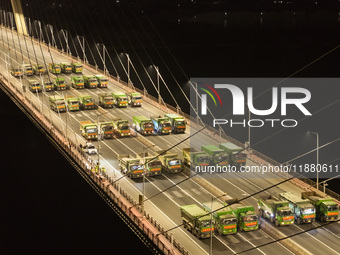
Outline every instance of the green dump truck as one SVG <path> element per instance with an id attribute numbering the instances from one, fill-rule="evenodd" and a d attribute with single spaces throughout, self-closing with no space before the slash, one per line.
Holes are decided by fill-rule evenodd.
<path id="1" fill-rule="evenodd" d="M 209 238 L 214 230 L 213 224 L 212 224 L 210 215 L 206 215 L 207 213 L 201 208 L 197 205 L 195 204 L 191 204 L 193 205 L 185 205 L 180 207 L 181 215 L 182 220 L 184 228 L 191 232 L 194 235 L 198 238 Z"/>
<path id="2" fill-rule="evenodd" d="M 45 69 L 42 65 L 38 64 L 34 64 L 36 65 L 33 65 L 33 71 L 35 75 L 43 75 L 45 73 Z"/>
<path id="3" fill-rule="evenodd" d="M 290 207 L 289 206 L 289 202 L 284 200 L 278 200 L 280 199 L 271 194 L 268 195 L 264 195 L 259 197 L 258 200 L 258 206 L 260 214 L 263 218 L 267 218 L 268 219 L 277 226 L 291 225 L 294 224 L 294 215 Z"/>
<path id="4" fill-rule="evenodd" d="M 79 106 L 79 99 L 76 97 L 69 96 L 69 98 L 68 96 L 66 100 L 67 104 L 67 107 L 69 111 L 78 111 L 80 109 Z"/>
<path id="5" fill-rule="evenodd" d="M 114 134 L 114 130 L 113 123 L 110 121 L 100 120 L 99 123 L 97 122 L 98 129 L 99 131 L 99 136 L 102 140 L 104 138 L 107 139 L 112 139 Z"/>
<path id="6" fill-rule="evenodd" d="M 227 152 L 229 159 L 232 165 L 239 166 L 245 166 L 246 162 L 247 154 L 240 151 L 244 150 L 240 147 L 232 143 L 223 143 L 219 145 L 219 148 L 222 149 Z"/>
<path id="7" fill-rule="evenodd" d="M 76 89 L 83 89 L 84 87 L 84 79 L 80 76 L 72 76 L 71 79 L 71 86 Z"/>
<path id="8" fill-rule="evenodd" d="M 30 76 L 34 75 L 33 70 L 33 68 L 31 64 L 24 64 L 23 63 L 22 68 L 23 71 L 26 76 Z"/>
<path id="9" fill-rule="evenodd" d="M 11 75 L 15 77 L 22 77 L 23 75 L 22 69 L 21 66 L 11 66 L 10 71 Z"/>
<path id="10" fill-rule="evenodd" d="M 93 122 L 89 120 L 85 120 L 87 121 L 80 121 L 80 130 L 83 137 L 89 140 L 97 140 L 98 138 L 98 130 L 97 125 Z"/>
<path id="11" fill-rule="evenodd" d="M 59 96 L 50 96 L 49 99 L 50 108 L 55 111 L 58 112 L 66 112 L 66 108 L 65 103 L 63 98 Z"/>
<path id="12" fill-rule="evenodd" d="M 143 116 L 133 116 L 133 126 L 136 131 L 143 135 L 152 135 L 153 133 L 154 128 L 153 126 L 153 122 L 149 119 Z"/>
<path id="13" fill-rule="evenodd" d="M 30 79 L 29 81 L 28 79 L 29 86 L 29 90 L 32 92 L 42 92 L 42 87 L 39 81 L 37 80 Z"/>
<path id="14" fill-rule="evenodd" d="M 137 106 L 141 107 L 143 102 L 142 97 L 143 96 L 139 93 L 137 92 L 133 92 L 131 93 L 126 93 L 126 94 L 128 98 L 129 104 L 132 106 Z"/>
<path id="15" fill-rule="evenodd" d="M 54 81 L 54 89 L 57 90 L 66 90 L 67 88 L 66 81 L 65 83 L 65 78 L 61 77 L 57 78 Z"/>
<path id="16" fill-rule="evenodd" d="M 96 108 L 94 99 L 90 95 L 86 94 L 82 94 L 80 95 L 79 96 L 80 108 L 81 110 L 94 109 Z"/>
<path id="17" fill-rule="evenodd" d="M 135 178 L 139 178 L 143 177 L 144 167 L 142 163 L 140 162 L 140 158 L 136 158 L 128 154 L 119 154 L 118 156 L 118 160 L 120 168 L 122 173 L 127 175 L 128 177 L 132 179 Z"/>
<path id="18" fill-rule="evenodd" d="M 112 95 L 114 99 L 115 103 L 115 106 L 118 107 L 127 107 L 128 105 L 128 99 L 126 95 L 127 94 L 125 94 L 121 92 L 113 92 Z"/>
<path id="19" fill-rule="evenodd" d="M 72 67 L 72 72 L 78 74 L 82 74 L 83 70 L 82 64 L 77 62 L 73 62 L 75 63 L 71 63 Z"/>
<path id="20" fill-rule="evenodd" d="M 210 202 L 203 203 L 203 208 L 204 208 L 206 212 L 211 213 L 209 212 L 214 211 L 212 214 L 215 231 L 216 231 L 221 235 L 236 234 L 237 232 L 237 219 L 234 213 L 229 207 L 224 207 L 227 205 L 225 204 L 224 204 L 219 201 L 214 200 L 212 203 Z"/>
<path id="21" fill-rule="evenodd" d="M 171 123 L 173 133 L 184 133 L 186 129 L 186 122 L 183 117 L 176 114 L 166 114 L 165 117 L 167 117 Z"/>
<path id="22" fill-rule="evenodd" d="M 168 118 L 159 116 L 150 116 L 150 118 L 152 121 L 154 125 L 154 129 L 155 133 L 160 134 L 170 134 L 171 132 L 171 124 Z"/>
<path id="23" fill-rule="evenodd" d="M 84 82 L 85 84 L 85 88 L 93 89 L 97 88 L 98 84 L 98 82 L 95 76 L 93 75 L 83 75 Z"/>
<path id="24" fill-rule="evenodd" d="M 182 171 L 182 162 L 179 158 L 178 154 L 171 153 L 167 151 L 163 150 L 157 151 L 157 153 L 158 155 L 159 153 L 158 159 L 162 162 L 163 168 L 164 171 L 170 173 L 178 173 Z"/>
<path id="25" fill-rule="evenodd" d="M 194 148 L 184 148 L 182 151 L 184 160 L 184 164 L 194 167 L 199 166 L 205 166 L 209 165 L 210 162 L 209 155 L 205 152 L 200 151 Z"/>
<path id="26" fill-rule="evenodd" d="M 43 86 L 45 90 L 45 92 L 53 91 L 54 89 L 54 85 L 52 81 L 53 80 L 46 78 L 48 79 L 44 79 L 43 82 Z"/>
<path id="27" fill-rule="evenodd" d="M 238 199 L 231 199 L 225 201 L 228 206 L 233 212 L 235 215 L 237 219 L 238 230 L 241 232 L 244 231 L 248 231 L 257 230 L 259 227 L 258 218 L 255 212 L 255 210 L 253 206 L 243 204 L 242 202 L 238 201 Z"/>
<path id="28" fill-rule="evenodd" d="M 289 206 L 292 210 L 294 214 L 296 223 L 298 224 L 307 223 L 312 223 L 315 219 L 315 208 L 313 204 L 308 200 L 306 199 L 302 199 L 298 196 L 289 192 L 285 192 L 287 193 L 281 193 L 280 195 L 280 199 L 289 201 Z"/>
<path id="29" fill-rule="evenodd" d="M 156 156 L 148 152 L 141 153 L 137 154 L 137 156 L 141 159 L 141 163 L 143 164 L 147 174 L 145 175 L 150 176 L 158 176 L 162 174 L 162 162 L 158 159 L 154 157 Z"/>
<path id="30" fill-rule="evenodd" d="M 120 118 L 113 118 L 112 121 L 114 129 L 115 134 L 120 137 L 126 137 L 131 136 L 130 125 L 128 121 Z"/>
<path id="31" fill-rule="evenodd" d="M 107 88 L 108 86 L 108 77 L 103 75 L 98 74 L 94 76 L 96 77 L 98 83 L 98 87 L 103 88 Z"/>
<path id="32" fill-rule="evenodd" d="M 72 66 L 71 64 L 66 62 L 61 62 L 63 63 L 60 63 L 61 68 L 61 72 L 65 74 L 69 74 L 72 73 Z"/>
<path id="33" fill-rule="evenodd" d="M 215 165 L 223 166 L 229 164 L 229 160 L 228 155 L 224 150 L 214 145 L 206 145 L 201 147 L 201 150 L 205 152 L 209 155 L 210 163 L 210 164 Z"/>
<path id="34" fill-rule="evenodd" d="M 54 63 L 49 63 L 49 72 L 51 72 L 53 74 L 60 74 L 61 72 L 61 68 L 60 64 Z"/>
<path id="35" fill-rule="evenodd" d="M 113 108 L 114 104 L 114 100 L 111 94 L 109 93 L 100 93 L 99 95 L 98 93 L 99 102 L 99 106 L 100 106 L 104 108 Z"/>
<path id="36" fill-rule="evenodd" d="M 315 206 L 316 212 L 316 218 L 322 222 L 329 221 L 334 221 L 338 219 L 339 210 L 339 206 L 338 205 L 334 200 L 334 199 L 328 196 L 318 193 L 311 191 L 313 192 L 302 192 L 301 195 L 302 198 L 307 199 Z"/>

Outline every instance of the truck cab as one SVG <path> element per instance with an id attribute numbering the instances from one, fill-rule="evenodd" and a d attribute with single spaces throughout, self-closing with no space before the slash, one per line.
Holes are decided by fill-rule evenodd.
<path id="1" fill-rule="evenodd" d="M 133 126 L 136 131 L 143 135 L 152 135 L 154 130 L 154 126 L 152 121 L 149 119 L 143 116 L 133 116 Z"/>
<path id="2" fill-rule="evenodd" d="M 295 220 L 299 225 L 303 223 L 310 223 L 314 222 L 316 214 L 314 205 L 308 200 L 307 199 L 303 199 L 294 194 L 290 192 L 285 192 L 287 193 L 281 193 L 280 195 L 280 199 L 282 200 L 286 200 L 289 202 L 289 206 L 292 210 L 294 214 L 295 218 Z"/>
<path id="3" fill-rule="evenodd" d="M 17 77 L 22 77 L 23 75 L 22 69 L 21 67 L 17 65 L 18 66 L 14 66 L 12 65 L 10 69 L 12 71 L 10 71 L 12 76 Z"/>
<path id="4" fill-rule="evenodd" d="M 210 213 L 210 212 L 214 211 L 212 214 L 214 221 L 215 230 L 217 230 L 219 234 L 219 235 L 223 235 L 236 234 L 237 232 L 237 219 L 234 213 L 233 212 L 227 205 L 216 200 L 212 201 L 214 202 L 209 202 L 203 203 L 203 206 L 206 212 Z"/>
<path id="5" fill-rule="evenodd" d="M 50 108 L 55 111 L 58 112 L 66 112 L 66 108 L 65 103 L 63 98 L 59 96 L 50 96 L 49 98 Z"/>
<path id="6" fill-rule="evenodd" d="M 95 76 L 91 75 L 83 75 L 84 82 L 85 84 L 85 88 L 93 89 L 97 88 L 98 84 L 98 82 Z"/>
<path id="7" fill-rule="evenodd" d="M 62 62 L 61 64 L 60 62 L 61 68 L 62 73 L 67 74 L 68 74 L 72 73 L 72 68 L 71 64 L 66 62 Z"/>
<path id="8" fill-rule="evenodd" d="M 201 147 L 201 150 L 205 152 L 209 155 L 210 160 L 210 164 L 215 165 L 223 166 L 224 165 L 228 165 L 229 163 L 229 159 L 228 155 L 225 151 L 214 145 L 205 145 Z"/>
<path id="9" fill-rule="evenodd" d="M 113 136 L 114 130 L 113 125 L 111 121 L 106 121 L 102 120 L 97 123 L 99 131 L 100 136 L 101 140 L 102 138 L 109 139 L 113 138 Z"/>
<path id="10" fill-rule="evenodd" d="M 256 230 L 259 228 L 258 219 L 257 215 L 256 215 L 254 207 L 250 205 L 246 205 L 236 199 L 231 199 L 224 202 L 229 205 L 228 207 L 233 211 L 237 218 L 237 220 L 238 228 L 240 232 L 245 231 L 249 231 Z"/>
<path id="11" fill-rule="evenodd" d="M 40 83 L 39 82 L 39 81 L 32 79 L 30 79 L 28 80 L 29 84 L 29 88 L 31 92 L 42 92 L 42 87 Z"/>
<path id="12" fill-rule="evenodd" d="M 108 80 L 107 76 L 96 74 L 98 75 L 95 75 L 96 78 L 98 82 L 98 87 L 103 88 L 107 88 L 108 84 Z"/>
<path id="13" fill-rule="evenodd" d="M 53 91 L 54 87 L 52 80 L 51 80 L 47 78 L 48 79 L 44 79 L 43 81 L 43 85 L 45 92 Z"/>
<path id="14" fill-rule="evenodd" d="M 49 71 L 53 74 L 60 74 L 61 72 L 61 68 L 60 64 L 54 63 L 49 63 Z"/>
<path id="15" fill-rule="evenodd" d="M 97 125 L 93 122 L 89 120 L 85 121 L 80 121 L 80 130 L 83 137 L 89 140 L 97 140 L 98 138 L 98 130 Z"/>
<path id="16" fill-rule="evenodd" d="M 162 162 L 163 168 L 166 172 L 171 173 L 178 173 L 182 171 L 182 161 L 177 154 L 175 154 L 162 150 L 156 152 L 160 155 L 158 157 L 161 162 Z"/>
<path id="17" fill-rule="evenodd" d="M 23 64 L 22 67 L 23 71 L 26 76 L 31 76 L 35 73 L 33 73 L 33 69 L 31 64 Z"/>
<path id="18" fill-rule="evenodd" d="M 139 158 L 132 157 L 131 155 L 127 154 L 119 154 L 118 157 L 119 165 L 122 173 L 127 175 L 130 178 L 139 178 L 143 177 L 144 169 L 144 165 L 141 163 Z"/>
<path id="19" fill-rule="evenodd" d="M 140 153 L 137 154 L 137 155 L 141 160 L 141 162 L 144 166 L 147 172 L 147 176 L 157 176 L 162 174 L 162 162 L 156 158 L 155 157 L 155 156 L 148 152 Z"/>
<path id="20" fill-rule="evenodd" d="M 186 122 L 184 118 L 183 117 L 176 114 L 166 114 L 165 117 L 169 119 L 170 123 L 171 121 L 172 129 L 173 133 L 184 133 L 186 129 Z"/>
<path id="21" fill-rule="evenodd" d="M 77 62 L 73 62 L 72 64 L 71 62 L 72 68 L 72 72 L 78 74 L 82 74 L 83 70 L 82 64 Z"/>
<path id="22" fill-rule="evenodd" d="M 113 124 L 115 133 L 120 137 L 126 137 L 131 135 L 130 126 L 128 120 L 124 120 L 120 118 L 114 118 L 116 119 L 112 119 Z"/>
<path id="23" fill-rule="evenodd" d="M 246 162 L 247 154 L 242 152 L 243 150 L 242 148 L 232 143 L 223 143 L 219 145 L 219 149 L 220 148 L 227 152 L 228 155 L 230 159 L 231 164 L 239 167 L 241 166 L 245 166 Z"/>
<path id="24" fill-rule="evenodd" d="M 33 66 L 33 70 L 35 75 L 40 75 L 41 73 L 41 75 L 45 73 L 45 69 L 42 65 L 38 64 L 36 64 Z"/>
<path id="25" fill-rule="evenodd" d="M 98 94 L 99 101 L 99 105 L 104 108 L 113 108 L 114 103 L 114 99 L 113 99 L 112 95 L 111 95 L 108 93 L 102 93 Z"/>
<path id="26" fill-rule="evenodd" d="M 125 93 L 119 92 L 113 92 L 112 95 L 115 101 L 115 106 L 118 107 L 127 107 L 128 103 L 128 99 Z"/>
<path id="27" fill-rule="evenodd" d="M 66 81 L 65 83 L 65 78 L 59 77 L 61 78 L 56 78 L 54 84 L 54 89 L 57 90 L 66 90 L 67 88 Z"/>
<path id="28" fill-rule="evenodd" d="M 210 215 L 206 215 L 207 213 L 201 208 L 195 204 L 191 204 L 193 205 L 185 205 L 180 207 L 181 215 L 182 220 L 184 228 L 191 232 L 195 236 L 200 239 L 207 238 L 211 237 L 211 235 L 214 231 L 214 228 Z"/>
<path id="29" fill-rule="evenodd" d="M 78 89 L 83 89 L 84 87 L 84 79 L 80 76 L 72 76 L 71 79 L 71 84 L 73 88 Z"/>
<path id="30" fill-rule="evenodd" d="M 155 133 L 162 134 L 170 134 L 171 132 L 171 125 L 170 121 L 166 118 L 159 116 L 151 116 L 150 118 L 153 122 L 154 126 L 154 129 Z"/>
<path id="31" fill-rule="evenodd" d="M 132 106 L 137 106 L 141 107 L 142 105 L 142 96 L 141 94 L 137 92 L 132 92 L 134 93 L 127 93 L 126 95 L 128 96 L 129 104 Z"/>
<path id="32" fill-rule="evenodd" d="M 78 111 L 79 109 L 79 101 L 77 97 L 70 97 L 66 99 L 67 103 L 67 107 L 69 111 Z"/>
<path id="33" fill-rule="evenodd" d="M 208 154 L 204 152 L 198 150 L 194 148 L 185 148 L 181 151 L 183 152 L 184 164 L 194 167 L 199 166 L 205 166 L 209 165 L 209 161 L 210 162 Z"/>
<path id="34" fill-rule="evenodd" d="M 82 110 L 91 109 L 95 109 L 95 102 L 91 95 L 85 94 L 81 94 L 80 96 L 79 94 L 80 109 Z"/>

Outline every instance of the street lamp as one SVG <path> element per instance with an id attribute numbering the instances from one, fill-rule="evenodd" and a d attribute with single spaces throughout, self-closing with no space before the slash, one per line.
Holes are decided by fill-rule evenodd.
<path id="1" fill-rule="evenodd" d="M 146 150 L 155 146 L 155 144 L 152 145 L 147 147 L 143 146 L 143 187 L 142 204 L 141 203 L 142 210 L 142 214 L 144 217 L 144 208 L 145 192 L 145 177 L 146 173 L 145 168 L 146 163 L 145 162 L 145 152 Z"/>
<path id="2" fill-rule="evenodd" d="M 106 48 L 104 44 L 100 43 L 96 43 L 96 47 L 102 61 L 104 66 L 104 75 L 106 75 L 106 70 L 108 69 L 106 69 L 105 54 Z M 103 47 L 103 54 L 101 54 L 98 48 L 99 45 L 102 45 Z"/>
<path id="3" fill-rule="evenodd" d="M 315 132 L 309 131 L 309 133 L 316 135 L 317 139 L 317 145 L 316 143 L 317 149 L 317 161 L 316 165 L 317 179 L 316 177 L 317 181 L 317 185 L 316 183 L 317 189 L 318 191 L 319 189 L 319 174 L 318 170 L 319 160 L 319 136 L 318 132 Z"/>
<path id="4" fill-rule="evenodd" d="M 83 53 L 83 58 L 84 64 L 88 62 L 85 51 L 85 37 L 83 36 L 78 36 L 77 34 L 77 37 L 78 41 Z M 82 45 L 81 43 L 79 38 L 82 38 Z"/>
<path id="5" fill-rule="evenodd" d="M 213 230 L 212 217 L 212 213 L 213 215 L 212 211 L 217 210 L 214 208 L 213 210 L 213 202 L 214 200 L 224 196 L 227 194 L 225 193 L 217 197 L 212 196 L 211 199 L 211 203 L 210 224 L 211 224 L 210 229 L 210 253 L 208 254 L 212 255 L 213 245 L 213 235 L 212 228 Z"/>

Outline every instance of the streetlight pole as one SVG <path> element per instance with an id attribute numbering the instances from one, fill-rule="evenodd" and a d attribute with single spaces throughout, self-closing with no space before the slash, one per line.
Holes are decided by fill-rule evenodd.
<path id="1" fill-rule="evenodd" d="M 155 144 L 152 145 L 147 147 L 143 146 L 143 189 L 142 204 L 141 203 L 142 210 L 142 214 L 144 217 L 144 208 L 145 192 L 145 177 L 146 173 L 145 168 L 146 164 L 145 159 L 145 151 L 150 148 L 155 146 Z"/>
<path id="2" fill-rule="evenodd" d="M 210 219 L 211 222 L 209 223 L 211 224 L 210 231 L 210 250 L 209 254 L 212 255 L 213 251 L 212 252 L 213 248 L 213 234 L 212 230 L 213 228 L 212 219 L 212 215 L 213 213 L 211 212 L 210 215 L 211 216 Z M 212 211 L 216 210 L 216 208 L 213 208 L 213 202 L 214 200 L 226 195 L 226 193 L 223 194 L 217 197 L 212 196 L 211 199 L 211 211 Z"/>
<path id="3" fill-rule="evenodd" d="M 317 186 L 317 190 L 319 190 L 319 174 L 318 170 L 319 160 L 319 133 L 317 132 L 313 132 L 311 131 L 309 132 L 315 135 L 316 135 L 317 139 L 317 161 L 316 165 L 317 179 L 316 177 L 317 181 L 316 186 Z"/>
<path id="4" fill-rule="evenodd" d="M 196 125 L 198 125 L 198 86 L 197 82 L 193 82 L 189 81 L 189 82 L 191 85 L 192 87 L 194 83 L 195 84 L 195 88 L 193 87 L 195 89 L 196 101 L 196 116 L 197 114 L 196 121 Z"/>

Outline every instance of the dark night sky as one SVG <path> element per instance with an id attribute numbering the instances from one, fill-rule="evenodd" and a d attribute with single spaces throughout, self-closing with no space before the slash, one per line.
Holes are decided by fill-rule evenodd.
<path id="1" fill-rule="evenodd" d="M 294 4 L 273 4 L 273 1 L 234 0 L 214 1 L 185 0 L 179 1 L 172 0 L 162 1 L 149 0 L 141 1 L 131 0 L 109 1 L 67 1 L 23 0 L 25 15 L 32 19 L 39 19 L 45 24 L 52 24 L 56 31 L 62 29 L 69 30 L 74 39 L 76 34 L 86 36 L 90 47 L 96 55 L 94 44 L 98 42 L 105 44 L 114 61 L 119 57 L 114 53 L 128 52 L 137 69 L 142 70 L 141 66 L 158 65 L 170 87 L 176 90 L 176 84 L 167 68 L 174 74 L 185 91 L 190 91 L 183 84 L 191 77 L 286 77 L 340 43 L 339 25 L 339 1 L 328 0 L 310 1 L 290 1 Z M 0 93 L 1 100 L 8 108 L 0 111 L 2 123 L 9 123 L 0 126 L 2 134 L 6 134 L 2 141 L 1 154 L 3 155 L 1 185 L 1 200 L 6 206 L 0 211 L 3 230 L 0 244 L 3 254 L 34 253 L 67 253 L 70 241 L 73 254 L 102 253 L 111 253 L 124 247 L 127 254 L 138 252 L 145 255 L 148 251 L 80 177 L 53 147 L 4 94 Z M 339 49 L 333 53 L 297 75 L 297 77 L 339 77 Z M 9 1 L 1 1 L 3 9 L 9 9 Z M 137 87 L 142 88 L 133 73 L 132 79 Z M 165 100 L 171 103 L 171 99 L 163 88 Z M 152 87 L 148 85 L 148 92 L 155 95 Z M 78 47 L 75 39 L 75 47 L 71 46 L 73 52 Z M 173 58 L 172 53 L 179 62 L 179 67 Z M 120 77 L 126 80 L 126 76 L 121 72 Z M 183 110 L 188 111 L 188 107 L 183 104 Z M 166 43 L 172 54 L 167 49 L 162 41 Z M 114 74 L 113 68 L 109 66 L 110 72 Z M 123 68 L 117 66 L 119 73 Z M 141 78 L 145 79 L 146 75 L 141 74 Z M 183 98 L 178 94 L 181 103 Z"/>

